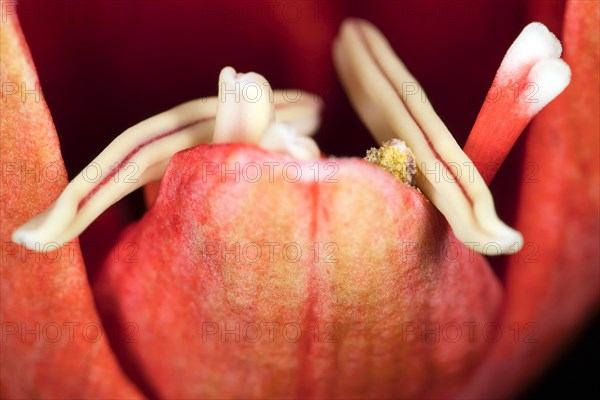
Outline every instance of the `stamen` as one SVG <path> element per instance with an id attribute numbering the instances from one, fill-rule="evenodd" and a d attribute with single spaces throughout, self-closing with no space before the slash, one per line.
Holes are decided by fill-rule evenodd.
<path id="1" fill-rule="evenodd" d="M 514 253 L 522 247 L 522 236 L 499 220 L 496 214 L 491 193 L 470 160 L 462 151 L 429 102 L 421 101 L 425 96 L 416 80 L 397 57 L 383 35 L 370 23 L 360 20 L 349 20 L 343 23 L 340 35 L 334 46 L 334 61 L 343 83 L 360 116 L 377 140 L 383 142 L 398 136 L 415 152 L 422 179 L 417 179 L 417 185 L 445 216 L 458 238 L 475 250 L 485 254 Z"/>
<path id="2" fill-rule="evenodd" d="M 275 111 L 272 91 L 268 82 L 262 75 L 255 73 L 239 74 L 231 67 L 226 67 L 221 72 L 219 78 L 219 100 L 217 110 L 217 120 L 214 133 L 213 143 L 258 143 L 268 128 L 275 120 Z"/>
<path id="3" fill-rule="evenodd" d="M 307 133 L 313 133 L 319 126 L 318 107 L 314 107 L 307 113 L 289 119 L 289 123 L 275 122 L 275 106 L 271 86 L 263 76 L 255 73 L 239 74 L 231 67 L 227 67 L 222 70 L 219 80 L 219 99 L 213 143 L 225 143 L 229 142 L 257 144 L 266 149 L 276 152 L 286 153 L 297 159 L 306 160 L 319 158 L 320 154 L 318 147 L 312 138 L 306 137 Z"/>
<path id="4" fill-rule="evenodd" d="M 566 63 L 560 59 L 562 48 L 557 38 L 543 24 L 535 22 L 526 26 L 506 53 L 470 134 L 464 149 L 474 163 L 487 183 L 491 182 L 497 171 L 523 130 L 538 112 L 563 91 L 569 83 L 571 74 L 570 69 Z"/>
<path id="5" fill-rule="evenodd" d="M 248 116 L 236 117 L 226 105 L 222 106 L 216 122 L 218 99 L 213 97 L 188 102 L 141 122 L 123 132 L 82 171 L 72 180 L 54 203 L 45 211 L 39 214 L 13 232 L 12 241 L 23 244 L 30 249 L 42 248 L 49 243 L 62 245 L 80 234 L 90 223 L 115 202 L 143 185 L 161 178 L 172 155 L 179 151 L 201 144 L 211 142 L 216 125 L 220 126 L 220 140 L 233 139 L 234 126 L 221 119 L 232 117 L 236 121 L 247 120 Z M 288 91 L 276 91 L 272 93 L 267 83 L 270 96 L 276 119 L 294 128 L 294 132 L 309 147 L 313 140 L 305 135 L 312 135 L 319 124 L 318 114 L 320 109 L 319 97 L 297 90 L 292 101 Z M 240 136 L 240 140 L 256 144 L 260 142 L 265 132 L 260 133 L 261 126 L 266 130 L 268 126 L 264 124 L 253 125 Z M 258 78 L 257 73 L 245 77 Z"/>

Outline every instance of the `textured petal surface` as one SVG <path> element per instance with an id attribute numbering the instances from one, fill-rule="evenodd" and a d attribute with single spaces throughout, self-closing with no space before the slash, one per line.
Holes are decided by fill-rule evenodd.
<path id="1" fill-rule="evenodd" d="M 400 183 L 383 170 L 358 159 L 322 159 L 318 184 L 310 163 L 298 163 L 247 145 L 202 146 L 179 153 L 172 159 L 153 208 L 121 238 L 118 246 L 133 248 L 130 260 L 109 258 L 94 285 L 103 317 L 120 328 L 132 320 L 140 328 L 138 344 L 121 346 L 118 351 L 126 357 L 140 384 L 159 397 L 195 398 L 214 397 L 332 397 L 396 396 L 415 397 L 442 395 L 460 384 L 490 344 L 478 332 L 495 318 L 502 290 L 484 259 L 456 242 L 442 217 L 421 193 Z M 293 183 L 301 166 L 302 181 Z M 475 335 L 468 328 L 478 325 Z"/>
<path id="2" fill-rule="evenodd" d="M 77 241 L 71 242 L 61 249 L 50 246 L 37 253 L 31 252 L 11 242 L 10 235 L 16 227 L 47 207 L 67 183 L 66 175 L 53 123 L 41 93 L 35 70 L 17 20 L 7 12 L 1 23 L 1 42 L 0 80 L 2 84 L 2 97 L 0 117 L 1 162 L 0 217 L 1 258 L 0 267 L 1 324 L 0 393 L 3 398 L 133 398 L 140 397 L 137 391 L 123 375 L 108 344 L 107 337 L 97 314 Z"/>

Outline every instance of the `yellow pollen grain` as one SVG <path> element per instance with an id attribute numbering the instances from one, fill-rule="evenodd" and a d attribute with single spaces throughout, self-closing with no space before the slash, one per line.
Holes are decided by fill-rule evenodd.
<path id="1" fill-rule="evenodd" d="M 414 182 L 416 173 L 416 164 L 414 155 L 408 146 L 401 140 L 397 139 L 393 139 L 382 144 L 381 148 L 372 148 L 368 150 L 366 155 L 365 160 L 381 167 L 390 173 L 401 182 L 410 186 L 414 186 Z"/>

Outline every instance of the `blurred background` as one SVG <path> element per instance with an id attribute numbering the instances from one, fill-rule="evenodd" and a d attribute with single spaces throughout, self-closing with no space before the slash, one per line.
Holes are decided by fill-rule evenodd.
<path id="1" fill-rule="evenodd" d="M 436 110 L 460 144 L 464 143 L 505 51 L 527 23 L 536 20 L 543 22 L 560 36 L 564 1 L 477 1 L 400 1 L 386 0 L 364 1 L 133 1 L 54 1 L 20 0 L 18 7 L 21 22 L 38 70 L 45 97 L 56 125 L 69 177 L 73 177 L 117 135 L 135 123 L 188 100 L 216 95 L 218 72 L 228 64 L 242 72 L 257 71 L 264 75 L 274 88 L 298 88 L 318 94 L 325 102 L 322 126 L 315 138 L 325 153 L 337 156 L 364 156 L 366 149 L 375 144 L 351 108 L 336 77 L 330 55 L 332 42 L 343 18 L 353 16 L 368 19 L 380 28 L 408 67 L 424 87 Z M 597 320 L 553 369 L 536 385 L 523 394 L 523 398 L 540 398 L 563 390 L 572 395 L 599 388 L 592 369 L 599 364 L 598 350 L 599 324 Z M 142 193 L 135 193 L 111 208 L 80 239 L 91 280 L 96 269 L 126 225 L 144 214 Z M 514 215 L 515 183 L 520 167 L 521 146 L 519 142 L 492 185 L 501 218 L 510 223 Z M 502 258 L 493 260 L 497 273 L 502 276 Z"/>

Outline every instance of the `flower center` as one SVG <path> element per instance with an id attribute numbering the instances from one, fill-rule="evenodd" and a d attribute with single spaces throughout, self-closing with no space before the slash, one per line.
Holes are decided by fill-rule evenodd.
<path id="1" fill-rule="evenodd" d="M 368 150 L 367 160 L 381 166 L 408 185 L 416 184 L 444 215 L 458 238 L 476 251 L 490 255 L 518 252 L 524 243 L 521 234 L 503 223 L 497 216 L 492 197 L 487 185 L 523 129 L 534 116 L 566 87 L 570 79 L 570 68 L 560 59 L 561 47 L 557 39 L 540 23 L 529 24 L 512 45 L 502 63 L 463 152 L 430 104 L 421 100 L 426 97 L 417 81 L 397 57 L 383 35 L 368 22 L 354 19 L 344 22 L 334 47 L 334 61 L 342 81 L 357 111 L 374 136 L 384 144 L 381 148 Z M 181 150 L 205 143 L 249 143 L 302 160 L 320 159 L 319 148 L 310 136 L 319 126 L 320 102 L 317 97 L 303 92 L 273 91 L 265 78 L 255 73 L 239 74 L 229 66 L 220 71 L 218 97 L 191 101 L 142 122 L 123 132 L 85 169 L 71 181 L 51 207 L 13 232 L 12 240 L 34 250 L 50 243 L 62 244 L 76 237 L 99 215 L 111 205 L 135 189 L 161 178 L 172 155 Z M 505 94 L 513 85 L 532 88 L 530 92 L 518 92 L 513 101 Z M 501 91 L 499 101 L 488 101 L 497 89 Z M 125 177 L 123 173 L 127 169 L 133 170 Z"/>

